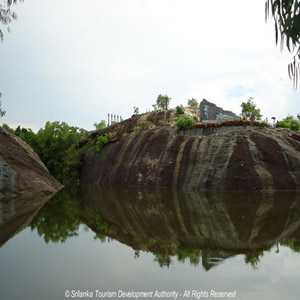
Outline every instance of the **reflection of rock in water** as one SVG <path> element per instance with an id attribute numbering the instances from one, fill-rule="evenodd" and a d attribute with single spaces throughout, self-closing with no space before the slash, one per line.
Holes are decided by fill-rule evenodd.
<path id="1" fill-rule="evenodd" d="M 186 193 L 166 190 L 155 191 L 115 190 L 109 190 L 98 187 L 82 188 L 83 208 L 87 212 L 100 214 L 103 221 L 109 224 L 109 229 L 105 234 L 138 250 L 152 251 L 154 253 L 167 253 L 172 256 L 191 248 L 196 249 L 202 249 L 203 261 L 203 266 L 207 269 L 231 255 L 239 253 L 255 252 L 269 248 L 278 241 L 284 241 L 292 239 L 300 239 L 300 204 L 299 195 L 291 193 L 255 194 L 202 194 L 191 192 Z M 88 219 L 84 221 L 92 230 L 100 233 L 95 224 Z"/>
<path id="2" fill-rule="evenodd" d="M 6 194 L 10 194 L 11 198 L 12 197 L 16 196 L 18 192 L 17 181 L 17 173 L 12 167 L 8 165 L 4 159 L 0 156 L 0 201 L 4 198 Z"/>
<path id="3" fill-rule="evenodd" d="M 4 245 L 8 240 L 18 233 L 28 225 L 39 211 L 44 204 L 53 196 L 52 195 L 42 198 L 32 198 L 16 197 L 9 199 L 2 199 L 0 202 L 0 247 Z"/>
<path id="4" fill-rule="evenodd" d="M 15 197 L 13 200 L 9 201 L 0 201 L 0 226 L 1 226 L 8 222 L 16 213 L 16 204 Z"/>

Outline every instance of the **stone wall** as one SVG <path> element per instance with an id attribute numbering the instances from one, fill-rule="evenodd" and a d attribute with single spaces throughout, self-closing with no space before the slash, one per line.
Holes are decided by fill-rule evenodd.
<path id="1" fill-rule="evenodd" d="M 241 119 L 237 115 L 230 111 L 223 110 L 222 108 L 218 107 L 214 104 L 204 99 L 203 99 L 200 104 L 200 120 L 201 122 L 210 121 L 220 121 L 218 122 L 229 120 L 237 120 Z"/>

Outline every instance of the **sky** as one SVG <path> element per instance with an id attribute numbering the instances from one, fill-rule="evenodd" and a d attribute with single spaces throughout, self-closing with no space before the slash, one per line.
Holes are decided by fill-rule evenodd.
<path id="1" fill-rule="evenodd" d="M 265 22 L 265 0 L 217 0 L 213 1 L 195 0 L 59 0 L 26 0 L 13 7 L 19 18 L 11 23 L 11 33 L 5 32 L 4 40 L 0 45 L 0 87 L 2 107 L 6 110 L 6 116 L 0 122 L 15 127 L 19 125 L 37 130 L 45 125 L 47 121 L 64 121 L 71 125 L 91 130 L 95 122 L 107 119 L 107 113 L 119 115 L 126 119 L 132 115 L 134 105 L 143 113 L 151 109 L 159 94 L 167 94 L 171 99 L 170 106 L 187 105 L 187 100 L 193 97 L 200 101 L 206 99 L 225 109 L 240 114 L 240 105 L 252 96 L 264 117 L 282 119 L 289 114 L 296 115 L 300 112 L 300 91 L 293 90 L 293 82 L 289 79 L 287 67 L 293 56 L 286 50 L 282 52 L 275 42 L 275 30 L 272 21 Z"/>

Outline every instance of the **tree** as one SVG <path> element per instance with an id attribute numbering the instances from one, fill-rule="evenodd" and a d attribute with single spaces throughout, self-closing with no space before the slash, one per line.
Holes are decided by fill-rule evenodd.
<path id="1" fill-rule="evenodd" d="M 10 27 L 8 26 L 11 22 L 11 21 L 16 19 L 17 17 L 16 13 L 11 10 L 11 6 L 15 4 L 21 0 L 5 0 L 0 3 L 0 23 L 7 27 L 7 30 L 10 31 Z M 0 28 L 0 40 L 3 41 L 3 32 Z"/>
<path id="2" fill-rule="evenodd" d="M 247 102 L 243 102 L 241 105 L 242 109 L 242 115 L 243 115 L 248 119 L 249 119 L 253 116 L 255 120 L 261 120 L 262 114 L 261 116 L 260 109 L 256 107 L 256 103 L 255 105 L 252 100 L 255 98 L 251 97 L 250 97 Z"/>
<path id="3" fill-rule="evenodd" d="M 47 122 L 44 128 L 39 130 L 37 134 L 37 145 L 35 150 L 52 175 L 58 180 L 64 183 L 76 183 L 79 177 L 78 168 L 80 164 L 80 154 L 78 150 L 78 145 L 81 139 L 81 131 L 79 128 L 71 126 L 64 122 L 52 122 L 54 123 Z"/>
<path id="4" fill-rule="evenodd" d="M 166 125 L 166 111 L 168 110 L 169 106 L 169 105 L 171 98 L 166 95 L 166 94 L 164 95 L 160 94 L 157 98 L 156 102 L 156 106 L 152 106 L 155 107 L 155 111 L 157 107 L 159 109 L 160 109 L 164 111 L 164 125 Z"/>
<path id="5" fill-rule="evenodd" d="M 289 115 L 287 117 L 280 121 L 277 121 L 276 126 L 277 127 L 283 128 L 287 128 L 294 131 L 299 131 L 300 127 L 300 119 L 298 114 L 296 119 L 293 116 Z"/>
<path id="6" fill-rule="evenodd" d="M 158 110 L 157 106 L 158 105 L 154 104 L 152 106 L 155 112 Z"/>
<path id="7" fill-rule="evenodd" d="M 160 94 L 157 98 L 156 102 L 157 108 L 165 111 L 168 110 L 169 106 L 169 105 L 171 98 L 169 98 L 166 94 L 164 95 Z"/>
<path id="8" fill-rule="evenodd" d="M 64 122 L 52 122 L 54 123 L 47 122 L 44 128 L 39 130 L 38 133 L 34 133 L 31 129 L 23 128 L 19 126 L 14 130 L 4 123 L 3 128 L 12 133 L 13 133 L 22 139 L 35 151 L 52 175 L 58 180 L 67 185 L 76 185 L 79 181 L 79 175 L 80 157 L 81 153 L 79 149 L 79 143 L 82 137 L 86 133 L 84 130 L 77 127 L 73 127 Z"/>
<path id="9" fill-rule="evenodd" d="M 277 45 L 280 38 L 281 49 L 282 51 L 284 44 L 290 53 L 295 53 L 292 62 L 288 65 L 288 70 L 290 78 L 293 79 L 294 87 L 296 90 L 298 83 L 298 77 L 300 73 L 300 0 L 266 0 L 265 7 L 265 11 L 266 21 L 269 17 L 270 11 L 275 23 L 275 33 L 276 43 Z"/>
<path id="10" fill-rule="evenodd" d="M 139 114 L 139 108 L 134 106 L 133 108 L 134 110 L 134 114 Z"/>
<path id="11" fill-rule="evenodd" d="M 196 122 L 192 116 L 183 116 L 177 121 L 176 125 L 180 131 L 181 130 L 184 129 L 184 130 L 189 129 L 191 129 Z"/>
<path id="12" fill-rule="evenodd" d="M 14 129 L 10 128 L 7 124 L 4 123 L 2 126 L 2 128 L 9 132 L 14 134 Z"/>
<path id="13" fill-rule="evenodd" d="M 195 110 L 196 109 L 199 107 L 199 103 L 198 102 L 195 98 L 190 98 L 192 99 L 188 99 L 188 103 L 189 107 Z"/>
<path id="14" fill-rule="evenodd" d="M 106 127 L 106 123 L 105 120 L 102 120 L 98 123 L 95 122 L 94 125 L 95 129 L 96 127 L 96 130 L 105 128 Z"/>
<path id="15" fill-rule="evenodd" d="M 184 114 L 184 109 L 182 105 L 178 106 L 176 106 L 176 116 L 178 116 Z"/>
<path id="16" fill-rule="evenodd" d="M 22 128 L 19 126 L 12 132 L 26 142 L 35 152 L 37 151 L 37 147 L 38 143 L 37 138 L 37 134 L 33 132 L 30 128 Z"/>
<path id="17" fill-rule="evenodd" d="M 199 109 L 199 104 L 197 100 L 194 98 L 190 98 L 192 99 L 188 99 L 188 105 L 191 106 L 189 107 L 193 109 L 194 113 L 198 116 L 197 111 L 198 107 Z M 195 117 L 196 118 L 198 119 L 198 117 Z"/>
<path id="18" fill-rule="evenodd" d="M 6 116 L 5 115 L 6 111 L 3 110 L 1 106 L 1 99 L 0 101 L 0 117 Z M 2 95 L 0 92 L 0 99 Z"/>

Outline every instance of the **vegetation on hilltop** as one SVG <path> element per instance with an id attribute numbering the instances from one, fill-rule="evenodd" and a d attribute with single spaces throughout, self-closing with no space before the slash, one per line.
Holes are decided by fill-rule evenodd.
<path id="1" fill-rule="evenodd" d="M 176 116 L 183 115 L 184 113 L 184 107 L 181 105 L 177 106 L 176 107 Z"/>
<path id="2" fill-rule="evenodd" d="M 253 101 L 254 97 L 250 97 L 247 102 L 242 102 L 241 106 L 242 108 L 242 116 L 246 117 L 244 118 L 246 119 L 261 120 L 262 116 L 260 110 Z"/>
<path id="3" fill-rule="evenodd" d="M 101 120 L 99 123 L 95 122 L 94 125 L 95 129 L 97 130 L 102 129 L 106 127 L 106 121 L 105 120 Z"/>
<path id="4" fill-rule="evenodd" d="M 298 113 L 297 118 L 296 118 L 290 115 L 287 116 L 287 117 L 280 121 L 277 121 L 276 126 L 277 127 L 282 128 L 286 128 L 295 131 L 299 131 L 300 129 L 300 116 Z"/>
<path id="5" fill-rule="evenodd" d="M 184 130 L 193 128 L 193 127 L 196 123 L 196 121 L 192 118 L 194 117 L 185 115 L 180 118 L 179 119 L 176 123 L 176 125 L 180 130 L 183 129 L 184 129 Z"/>

